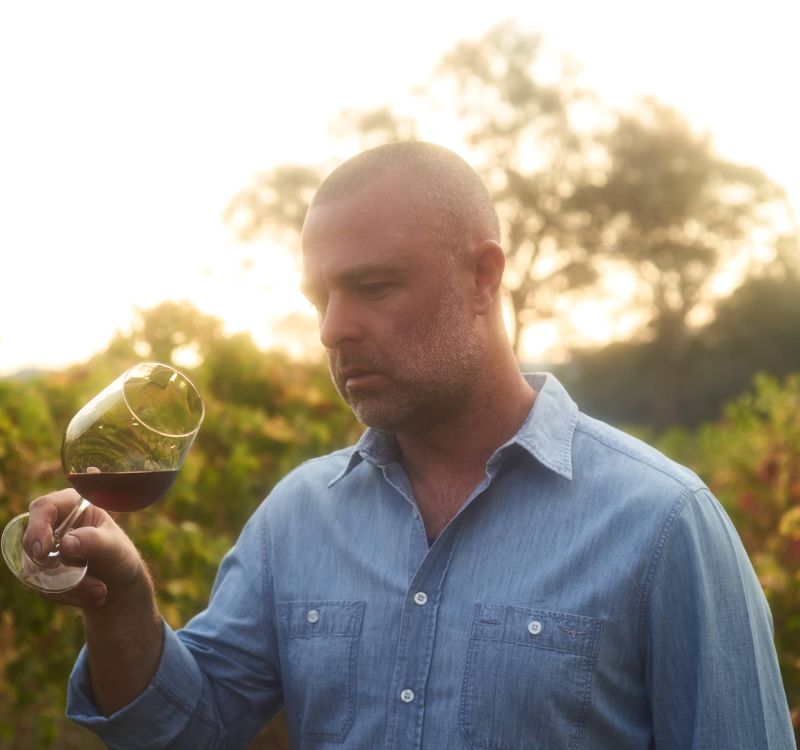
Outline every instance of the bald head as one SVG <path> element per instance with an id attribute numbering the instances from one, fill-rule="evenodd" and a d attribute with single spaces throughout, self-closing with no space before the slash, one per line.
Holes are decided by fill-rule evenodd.
<path id="1" fill-rule="evenodd" d="M 488 239 L 499 241 L 499 222 L 492 200 L 479 176 L 464 160 L 451 151 L 435 144 L 418 141 L 402 141 L 383 145 L 363 152 L 340 165 L 322 183 L 311 204 L 311 208 L 348 197 L 385 175 L 395 175 L 405 182 L 409 202 L 415 221 L 421 224 L 430 223 L 442 240 L 452 248 L 467 251 L 472 245 Z"/>

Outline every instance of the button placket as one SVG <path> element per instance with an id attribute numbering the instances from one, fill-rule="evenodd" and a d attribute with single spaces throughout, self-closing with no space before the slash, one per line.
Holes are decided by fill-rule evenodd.
<path id="1" fill-rule="evenodd" d="M 436 628 L 441 592 L 460 532 L 460 526 L 454 523 L 432 548 L 428 546 L 424 528 L 419 521 L 414 521 L 410 534 L 408 587 L 403 602 L 398 648 L 395 657 L 387 725 L 386 750 L 420 750 L 426 703 L 424 687 L 429 677 L 436 638 Z"/>

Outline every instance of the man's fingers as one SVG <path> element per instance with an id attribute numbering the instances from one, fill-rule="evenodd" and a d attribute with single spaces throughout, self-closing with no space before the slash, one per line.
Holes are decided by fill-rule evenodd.
<path id="1" fill-rule="evenodd" d="M 38 498 L 31 503 L 28 525 L 23 537 L 23 546 L 30 559 L 42 559 L 55 549 L 54 531 L 80 501 L 80 495 L 74 490 L 70 488 L 51 493 Z M 73 523 L 72 528 L 90 526 L 115 525 L 108 514 L 100 508 L 89 505 Z M 80 558 L 79 554 L 72 555 L 65 549 L 65 556 Z"/>
<path id="2" fill-rule="evenodd" d="M 107 527 L 84 527 L 73 529 L 64 536 L 61 541 L 61 550 L 65 557 L 73 559 L 84 559 L 100 565 L 104 565 L 115 560 L 120 557 L 120 535 Z"/>
<path id="3" fill-rule="evenodd" d="M 125 581 L 135 576 L 140 566 L 140 558 L 132 542 L 118 526 L 109 521 L 98 526 L 85 526 L 74 529 L 65 535 L 61 541 L 61 551 L 65 558 L 73 560 L 86 560 L 89 564 L 89 570 L 104 581 Z"/>
<path id="4" fill-rule="evenodd" d="M 49 515 L 55 512 L 58 518 L 66 516 L 78 502 L 80 498 L 79 494 L 72 488 L 66 488 L 42 496 L 37 498 L 31 503 L 30 510 L 32 517 L 41 514 Z"/>
<path id="5" fill-rule="evenodd" d="M 107 512 L 90 504 L 72 526 L 61 538 L 58 550 L 66 563 L 88 563 L 88 573 L 84 581 L 75 589 L 66 593 L 45 595 L 48 599 L 61 603 L 84 607 L 101 606 L 107 596 L 107 589 L 116 590 L 129 584 L 138 576 L 147 576 L 146 569 L 133 543 Z M 54 531 L 80 500 L 79 494 L 70 488 L 37 498 L 31 505 L 29 523 L 23 539 L 23 544 L 29 558 L 42 561 L 55 548 Z"/>
<path id="6" fill-rule="evenodd" d="M 29 556 L 35 559 L 41 557 L 51 551 L 54 545 L 53 530 L 57 525 L 59 520 L 67 515 L 80 499 L 78 493 L 71 489 L 64 489 L 38 498 L 31 503 L 28 524 L 23 540 L 23 546 Z"/>

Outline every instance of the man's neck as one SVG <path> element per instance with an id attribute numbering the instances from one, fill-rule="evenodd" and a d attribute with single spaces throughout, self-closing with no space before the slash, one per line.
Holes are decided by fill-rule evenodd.
<path id="1" fill-rule="evenodd" d="M 458 412 L 446 421 L 424 431 L 397 434 L 403 464 L 413 484 L 432 482 L 449 481 L 462 476 L 466 482 L 482 476 L 487 462 L 498 448 L 515 434 L 529 413 L 537 394 L 517 370 L 505 384 L 493 384 L 491 388 L 476 389 Z"/>

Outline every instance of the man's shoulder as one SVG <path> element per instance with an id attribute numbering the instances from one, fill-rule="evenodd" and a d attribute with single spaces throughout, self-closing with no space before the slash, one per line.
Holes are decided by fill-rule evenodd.
<path id="1" fill-rule="evenodd" d="M 580 412 L 575 431 L 573 450 L 573 460 L 580 464 L 593 466 L 593 472 L 606 470 L 615 474 L 622 480 L 641 482 L 646 481 L 651 487 L 660 485 L 666 488 L 672 487 L 679 492 L 693 493 L 706 486 L 694 471 L 670 458 L 655 447 L 620 429 Z"/>
<path id="2" fill-rule="evenodd" d="M 301 516 L 306 512 L 313 514 L 320 510 L 320 504 L 332 499 L 335 493 L 331 492 L 331 488 L 339 477 L 346 473 L 357 452 L 357 446 L 353 445 L 316 457 L 306 460 L 284 475 L 273 487 L 254 513 L 253 522 L 271 524 L 287 518 Z"/>

